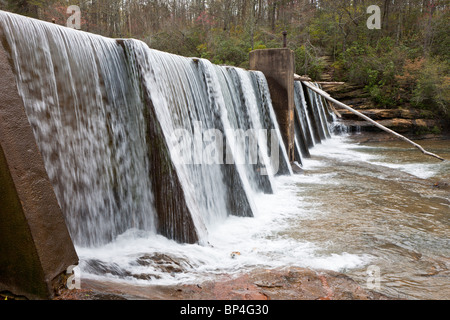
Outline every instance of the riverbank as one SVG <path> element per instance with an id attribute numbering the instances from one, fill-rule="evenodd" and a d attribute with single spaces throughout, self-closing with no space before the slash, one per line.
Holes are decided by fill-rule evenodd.
<path id="1" fill-rule="evenodd" d="M 126 284 L 118 282 L 108 282 L 83 279 L 81 290 L 65 291 L 55 300 L 393 300 L 393 298 L 384 295 L 364 288 L 347 276 L 337 272 L 322 270 L 316 270 L 294 267 L 274 269 L 258 269 L 251 272 L 235 276 L 225 275 L 218 275 L 217 279 L 195 284 L 189 284 L 169 286 L 143 286 Z"/>
<path id="2" fill-rule="evenodd" d="M 361 86 L 345 83 L 341 84 L 324 84 L 322 88 L 334 98 L 358 111 L 386 127 L 412 139 L 435 139 L 448 138 L 450 135 L 448 124 L 436 114 L 429 110 L 420 109 L 414 108 L 408 105 L 402 105 L 395 108 L 384 108 L 376 105 L 371 98 L 365 89 Z M 381 129 L 378 128 L 349 111 L 337 108 L 336 112 L 339 122 L 346 127 L 349 132 L 358 133 L 364 132 L 375 133 L 382 133 Z M 381 134 L 378 139 L 385 139 Z"/>
<path id="3" fill-rule="evenodd" d="M 361 131 L 361 132 L 353 134 L 350 137 L 353 142 L 358 143 L 386 142 L 387 141 L 399 141 L 399 139 L 393 135 L 385 132 L 379 132 Z M 404 134 L 404 136 L 411 140 L 416 141 L 420 144 L 420 141 L 424 141 L 433 140 L 437 141 L 444 140 L 450 140 L 450 134 L 426 134 L 422 135 L 408 134 Z"/>

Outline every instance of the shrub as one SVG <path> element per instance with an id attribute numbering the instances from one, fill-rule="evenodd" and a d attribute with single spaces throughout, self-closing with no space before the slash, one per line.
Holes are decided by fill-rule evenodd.
<path id="1" fill-rule="evenodd" d="M 414 105 L 427 109 L 435 110 L 450 119 L 450 77 L 447 75 L 450 70 L 448 63 L 433 58 L 429 58 L 424 62 L 424 66 L 418 73 L 418 78 L 415 87 L 412 92 L 413 96 L 412 101 Z"/>
<path id="2" fill-rule="evenodd" d="M 231 37 L 229 38 L 216 37 L 215 48 L 213 52 L 213 63 L 218 64 L 224 64 L 236 66 L 239 66 L 243 63 L 248 60 L 248 51 L 246 43 L 238 38 Z"/>
<path id="3" fill-rule="evenodd" d="M 308 48 L 307 46 L 303 45 L 294 50 L 295 57 L 295 61 L 296 73 L 300 75 L 306 75 L 310 76 L 314 80 L 319 80 L 322 73 L 325 67 L 323 60 L 314 53 L 312 48 Z"/>

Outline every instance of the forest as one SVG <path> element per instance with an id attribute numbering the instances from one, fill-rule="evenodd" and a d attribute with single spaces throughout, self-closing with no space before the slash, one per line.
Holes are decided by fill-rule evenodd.
<path id="1" fill-rule="evenodd" d="M 69 5 L 78 5 L 81 11 L 81 30 L 115 38 L 133 38 L 142 40 L 152 48 L 185 56 L 192 56 L 209 59 L 214 63 L 249 68 L 248 55 L 251 50 L 283 47 L 282 31 L 287 31 L 287 46 L 295 52 L 297 74 L 310 76 L 314 80 L 321 80 L 325 73 L 328 81 L 343 81 L 362 86 L 376 105 L 382 108 L 411 107 L 433 111 L 436 117 L 446 118 L 450 124 L 450 39 L 450 1 L 445 0 L 215 0 L 0 0 L 0 9 L 17 13 L 66 26 L 70 13 L 66 12 Z M 379 6 L 381 25 L 375 29 L 368 29 L 367 21 L 371 15 L 366 10 L 371 5 Z"/>

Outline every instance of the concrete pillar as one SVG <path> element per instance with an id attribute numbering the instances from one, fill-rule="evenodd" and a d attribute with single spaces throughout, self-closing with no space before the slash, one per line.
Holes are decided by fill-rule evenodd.
<path id="1" fill-rule="evenodd" d="M 294 149 L 295 150 L 294 112 L 295 108 L 294 101 L 294 69 L 295 63 L 293 51 L 284 47 L 283 49 L 269 49 L 257 50 L 250 52 L 250 69 L 263 72 L 267 79 L 271 95 L 273 105 L 290 161 L 293 162 L 295 159 Z"/>
<path id="2" fill-rule="evenodd" d="M 4 41 L 0 41 L 0 292 L 5 291 L 31 299 L 48 299 L 53 297 L 57 289 L 65 284 L 65 272 L 69 266 L 78 264 L 78 258 L 53 189 L 48 177 L 42 157 L 37 146 L 33 132 L 26 115 L 22 99 L 19 95 L 14 74 L 8 58 L 7 52 L 3 46 Z M 4 38 L 0 30 L 0 40 Z"/>

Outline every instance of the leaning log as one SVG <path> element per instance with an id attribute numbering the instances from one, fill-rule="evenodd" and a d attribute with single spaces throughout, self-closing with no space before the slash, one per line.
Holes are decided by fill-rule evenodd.
<path id="1" fill-rule="evenodd" d="M 344 82 L 336 82 L 324 81 L 320 81 L 318 82 L 314 82 L 321 85 L 343 85 L 346 83 Z"/>
<path id="2" fill-rule="evenodd" d="M 312 79 L 310 77 L 306 76 L 301 76 L 297 74 L 294 74 L 294 81 L 312 81 Z"/>
<path id="3" fill-rule="evenodd" d="M 445 161 L 445 159 L 437 155 L 427 151 L 421 146 L 407 138 L 388 128 L 382 125 L 363 114 L 355 110 L 347 105 L 343 103 L 338 101 L 330 96 L 329 94 L 313 85 L 310 81 L 302 81 L 306 86 L 317 93 L 336 105 L 348 110 L 358 116 L 371 123 L 382 130 L 391 134 L 397 137 L 402 140 L 407 142 L 415 147 L 420 150 L 423 154 L 434 157 L 442 161 Z"/>

